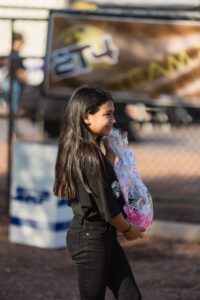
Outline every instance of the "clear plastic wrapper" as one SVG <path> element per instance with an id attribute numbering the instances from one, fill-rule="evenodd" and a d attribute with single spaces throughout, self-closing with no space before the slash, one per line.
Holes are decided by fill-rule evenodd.
<path id="1" fill-rule="evenodd" d="M 110 146 L 113 151 L 119 159 L 114 168 L 125 200 L 124 210 L 127 216 L 127 220 L 132 224 L 137 226 L 144 231 L 148 231 L 152 223 L 153 217 L 153 205 L 152 198 L 147 188 L 143 182 L 138 171 L 136 167 L 136 160 L 134 152 L 131 148 L 128 148 L 128 142 L 127 135 L 121 133 L 119 129 L 112 129 L 111 133 L 107 138 Z"/>

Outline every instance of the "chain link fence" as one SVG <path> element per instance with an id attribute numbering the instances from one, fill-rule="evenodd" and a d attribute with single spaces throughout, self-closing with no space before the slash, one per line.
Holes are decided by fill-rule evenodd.
<path id="1" fill-rule="evenodd" d="M 138 160 L 138 167 L 140 170 L 143 178 L 150 190 L 154 199 L 154 203 L 161 209 L 156 213 L 161 217 L 168 213 L 168 217 L 185 221 L 193 220 L 194 221 L 199 222 L 199 203 L 200 187 L 199 183 L 200 175 L 200 163 L 199 159 L 200 151 L 200 145 L 199 141 L 200 127 L 199 125 L 195 125 L 176 127 L 178 126 L 157 126 L 150 132 L 143 133 L 143 142 L 138 144 L 134 145 Z M 162 208 L 168 209 L 163 213 Z"/>
<path id="2" fill-rule="evenodd" d="M 133 137 L 132 143 L 130 144 L 136 153 L 137 165 L 143 180 L 148 187 L 154 199 L 155 217 L 162 219 L 189 222 L 200 222 L 200 210 L 199 206 L 200 194 L 200 159 L 200 143 L 199 139 L 200 133 L 200 107 L 168 106 L 157 106 L 145 107 L 142 103 L 132 105 L 128 105 L 123 109 L 128 113 L 129 117 L 128 124 L 129 136 Z M 119 118 L 124 130 L 124 124 L 123 119 Z M 124 111 L 121 106 L 118 111 Z"/>
<path id="3" fill-rule="evenodd" d="M 130 145 L 135 150 L 137 161 L 137 166 L 144 181 L 151 193 L 154 200 L 156 218 L 170 219 L 174 220 L 185 221 L 199 222 L 200 208 L 199 210 L 200 190 L 200 138 L 200 107 L 171 107 L 145 106 L 138 103 L 134 102 L 133 111 L 125 104 L 116 104 L 116 110 L 118 125 L 123 130 L 127 130 L 130 138 Z M 59 133 L 60 124 L 63 114 L 64 102 L 42 97 L 39 85 L 32 86 L 30 85 L 25 87 L 23 96 L 20 102 L 21 113 L 18 114 L 14 124 L 13 141 L 20 140 L 28 142 L 50 140 L 57 141 Z M 8 106 L 1 96 L 0 107 L 0 194 L 6 194 L 6 177 L 8 170 Z M 33 69 L 37 72 L 38 70 L 36 64 Z M 40 65 L 40 75 L 42 69 Z M 40 64 L 42 59 L 40 56 Z"/>

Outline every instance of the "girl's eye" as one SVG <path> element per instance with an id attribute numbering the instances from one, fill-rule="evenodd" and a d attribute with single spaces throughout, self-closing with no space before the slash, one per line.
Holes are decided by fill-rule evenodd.
<path id="1" fill-rule="evenodd" d="M 113 116 L 114 115 L 111 111 L 110 113 L 103 114 L 109 116 Z"/>

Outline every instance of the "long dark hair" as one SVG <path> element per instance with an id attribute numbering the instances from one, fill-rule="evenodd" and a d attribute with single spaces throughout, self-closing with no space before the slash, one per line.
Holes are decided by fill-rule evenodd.
<path id="1" fill-rule="evenodd" d="M 101 159 L 101 153 L 100 148 L 97 143 L 96 143 L 92 134 L 83 120 L 83 113 L 95 114 L 98 111 L 100 106 L 108 101 L 114 101 L 110 93 L 99 88 L 86 85 L 84 85 L 75 90 L 67 104 L 64 116 L 63 124 L 60 135 L 57 158 L 55 169 L 55 180 L 53 190 L 55 195 L 61 197 L 65 197 L 69 199 L 74 199 L 76 195 L 76 182 L 75 178 L 78 176 L 87 192 L 91 192 L 83 171 L 83 163 L 87 158 L 87 162 L 91 165 L 93 170 L 96 170 L 99 179 L 101 179 L 100 167 Z"/>

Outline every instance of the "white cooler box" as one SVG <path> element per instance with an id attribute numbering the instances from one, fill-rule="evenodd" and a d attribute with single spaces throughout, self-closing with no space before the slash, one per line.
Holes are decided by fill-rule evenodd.
<path id="1" fill-rule="evenodd" d="M 58 199 L 54 196 L 52 191 L 54 179 L 54 171 L 57 152 L 57 145 L 37 143 L 26 143 L 16 142 L 14 147 L 12 181 L 12 197 L 10 205 L 10 225 L 9 238 L 11 242 L 34 246 L 45 248 L 61 248 L 66 246 L 66 235 L 67 229 L 72 219 L 73 214 L 71 209 L 67 204 L 65 200 Z"/>

